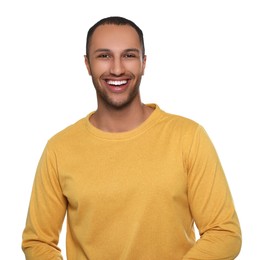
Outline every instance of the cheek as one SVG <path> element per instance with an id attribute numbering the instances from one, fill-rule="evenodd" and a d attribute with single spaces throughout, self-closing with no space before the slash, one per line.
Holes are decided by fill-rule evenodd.
<path id="1" fill-rule="evenodd" d="M 144 65 L 138 62 L 132 62 L 128 63 L 125 63 L 125 66 L 124 66 L 126 70 L 136 75 L 142 75 L 144 72 Z"/>
<path id="2" fill-rule="evenodd" d="M 92 74 L 95 75 L 101 75 L 109 70 L 109 64 L 107 63 L 101 62 L 103 63 L 96 63 L 92 64 L 91 69 Z"/>

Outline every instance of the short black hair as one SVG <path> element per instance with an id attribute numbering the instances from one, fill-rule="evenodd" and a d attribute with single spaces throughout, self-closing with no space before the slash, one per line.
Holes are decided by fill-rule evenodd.
<path id="1" fill-rule="evenodd" d="M 144 38 L 142 30 L 133 22 L 131 20 L 118 16 L 109 16 L 111 17 L 107 17 L 100 20 L 96 23 L 88 30 L 86 42 L 86 56 L 90 55 L 89 54 L 89 47 L 92 36 L 97 27 L 98 27 L 101 25 L 109 24 L 118 25 L 128 25 L 135 29 L 139 36 L 139 39 L 141 44 L 143 57 L 144 57 L 145 53 Z"/>

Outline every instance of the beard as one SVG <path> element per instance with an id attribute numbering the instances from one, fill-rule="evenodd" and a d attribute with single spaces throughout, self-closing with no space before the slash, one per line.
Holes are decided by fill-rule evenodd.
<path id="1" fill-rule="evenodd" d="M 118 95 L 118 98 L 115 97 L 108 91 L 103 90 L 98 80 L 92 77 L 92 81 L 96 91 L 98 103 L 100 104 L 101 103 L 106 107 L 117 110 L 122 109 L 126 107 L 132 103 L 139 94 L 139 89 L 141 81 L 141 75 L 137 80 L 134 87 L 126 94 L 128 95 L 123 98 L 119 98 L 120 94 L 115 94 L 115 96 Z"/>

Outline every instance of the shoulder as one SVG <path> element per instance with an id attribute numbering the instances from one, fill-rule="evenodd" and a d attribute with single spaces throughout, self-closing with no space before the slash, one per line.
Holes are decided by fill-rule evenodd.
<path id="1" fill-rule="evenodd" d="M 194 120 L 190 118 L 180 115 L 167 112 L 164 111 L 160 109 L 160 115 L 161 113 L 160 120 L 161 124 L 167 125 L 172 128 L 176 130 L 185 130 L 185 131 L 189 130 L 196 131 L 200 126 L 200 124 Z"/>
<path id="2" fill-rule="evenodd" d="M 157 124 L 158 130 L 160 134 L 165 134 L 168 138 L 172 137 L 180 142 L 183 142 L 189 145 L 196 139 L 204 138 L 208 138 L 207 134 L 203 126 L 198 122 L 190 118 L 180 115 L 166 112 L 158 108 L 160 111 L 159 110 L 160 116 L 158 121 L 157 119 Z"/>
<path id="3" fill-rule="evenodd" d="M 86 117 L 80 119 L 79 120 L 63 129 L 55 134 L 51 137 L 49 139 L 47 144 L 48 146 L 53 148 L 56 147 L 65 146 L 79 141 L 83 134 L 84 135 L 85 133 Z"/>

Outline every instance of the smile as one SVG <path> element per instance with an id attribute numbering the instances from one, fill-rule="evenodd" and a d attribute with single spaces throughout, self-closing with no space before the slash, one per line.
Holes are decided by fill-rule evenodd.
<path id="1" fill-rule="evenodd" d="M 119 86 L 127 84 L 127 80 L 109 80 L 106 82 L 110 85 Z"/>

